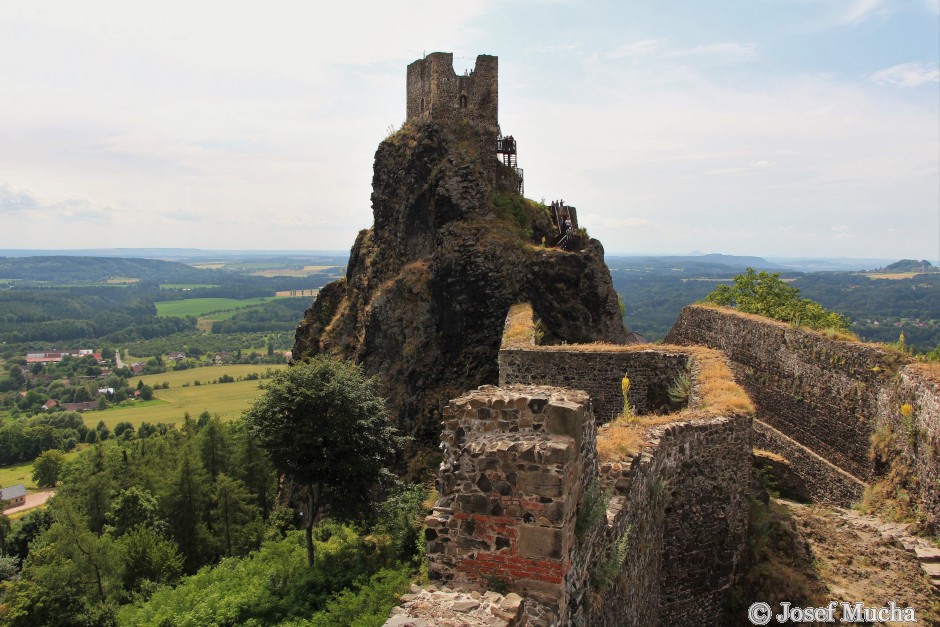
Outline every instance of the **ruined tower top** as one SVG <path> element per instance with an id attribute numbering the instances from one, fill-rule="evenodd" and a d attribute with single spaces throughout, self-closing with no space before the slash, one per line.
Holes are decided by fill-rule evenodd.
<path id="1" fill-rule="evenodd" d="M 407 121 L 425 118 L 444 122 L 464 117 L 493 131 L 498 135 L 498 57 L 489 55 L 478 55 L 473 70 L 459 77 L 453 70 L 453 53 L 434 52 L 410 64 L 407 69 Z"/>

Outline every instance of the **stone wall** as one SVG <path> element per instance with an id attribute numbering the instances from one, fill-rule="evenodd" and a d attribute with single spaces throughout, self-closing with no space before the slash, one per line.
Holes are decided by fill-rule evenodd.
<path id="1" fill-rule="evenodd" d="M 442 439 L 445 451 L 439 474 L 438 488 L 441 496 L 425 525 L 430 579 L 453 586 L 462 584 L 479 587 L 507 586 L 524 597 L 532 598 L 551 608 L 562 625 L 568 623 L 568 591 L 578 587 L 569 581 L 575 543 L 576 513 L 587 483 L 597 476 L 596 429 L 590 402 L 585 393 L 557 388 L 514 386 L 504 389 L 485 386 L 451 402 L 445 409 Z"/>
<path id="2" fill-rule="evenodd" d="M 406 116 L 409 121 L 426 118 L 442 122 L 447 122 L 464 117 L 493 131 L 494 139 L 498 128 L 498 57 L 489 55 L 478 55 L 474 68 L 469 74 L 458 76 L 453 69 L 453 53 L 435 52 L 410 64 L 407 69 L 406 104 Z"/>
<path id="3" fill-rule="evenodd" d="M 594 604 L 585 625 L 706 625 L 722 623 L 727 591 L 744 569 L 749 507 L 751 420 L 749 414 L 724 417 L 686 419 L 651 429 L 649 446 L 627 463 L 614 465 L 617 469 L 601 467 L 618 502 L 619 511 L 613 515 L 604 542 L 595 542 L 602 552 L 624 533 L 629 533 L 629 546 L 622 571 L 611 587 L 599 594 L 603 602 Z"/>
<path id="4" fill-rule="evenodd" d="M 766 319 L 708 307 L 691 306 L 684 309 L 666 339 L 670 343 L 703 345 L 723 352 L 731 361 L 738 381 L 745 387 L 757 406 L 757 418 L 785 434 L 845 471 L 864 481 L 871 477 L 870 440 L 877 410 L 879 391 L 894 380 L 900 365 L 898 356 L 872 345 L 828 339 L 816 333 Z"/>
<path id="5" fill-rule="evenodd" d="M 874 345 L 829 339 L 820 334 L 755 316 L 710 307 L 692 306 L 685 308 L 666 339 L 672 343 L 704 345 L 721 351 L 730 359 L 738 381 L 745 387 L 756 404 L 755 445 L 787 457 L 815 499 L 846 505 L 859 499 L 867 483 L 888 480 L 892 464 L 899 464 L 910 473 L 900 486 L 909 491 L 931 527 L 940 525 L 940 389 L 937 372 L 927 364 L 911 364 L 905 356 Z M 889 463 L 877 463 L 871 443 L 882 449 Z"/>
<path id="6" fill-rule="evenodd" d="M 530 349 L 516 348 L 502 348 L 499 353 L 500 385 L 521 384 L 562 386 L 585 390 L 590 395 L 597 420 L 602 423 L 611 421 L 623 413 L 622 379 L 626 373 L 630 380 L 629 401 L 636 414 L 644 414 L 671 408 L 668 391 L 681 376 L 689 376 L 689 357 L 679 352 L 672 352 L 666 347 L 660 350 L 644 349 L 625 346 L 581 345 L 576 349 L 559 346 L 534 347 Z"/>
<path id="7" fill-rule="evenodd" d="M 777 453 L 789 461 L 789 469 L 797 478 L 801 486 L 813 501 L 834 503 L 843 506 L 847 506 L 858 501 L 862 496 L 867 484 L 828 461 L 771 426 L 759 420 L 754 420 L 753 444 L 755 449 L 761 449 Z"/>
<path id="8" fill-rule="evenodd" d="M 889 385 L 882 388 L 878 395 L 878 411 L 875 417 L 875 440 L 890 445 L 888 456 L 896 463 L 908 469 L 910 478 L 906 486 L 912 493 L 924 514 L 927 522 L 935 532 L 940 533 L 940 383 L 937 370 L 931 368 L 931 364 L 911 364 L 901 369 L 896 379 Z M 891 472 L 889 467 L 878 467 L 879 474 Z"/>
<path id="9" fill-rule="evenodd" d="M 741 571 L 746 546 L 751 460 L 751 415 L 708 416 L 693 408 L 649 429 L 642 450 L 617 462 L 598 467 L 595 423 L 588 394 L 556 387 L 512 385 L 505 388 L 485 386 L 456 400 L 446 408 L 442 440 L 446 454 L 439 473 L 440 498 L 427 522 L 429 573 L 434 582 L 459 589 L 503 586 L 539 604 L 545 624 L 569 625 L 712 624 L 721 619 L 727 590 Z M 606 516 L 591 517 L 604 493 L 611 497 Z"/>

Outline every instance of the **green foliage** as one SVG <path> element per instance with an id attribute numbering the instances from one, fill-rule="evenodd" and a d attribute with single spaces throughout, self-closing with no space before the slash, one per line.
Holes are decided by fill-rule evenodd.
<path id="1" fill-rule="evenodd" d="M 379 516 L 375 531 L 389 535 L 391 542 L 390 547 L 396 559 L 405 562 L 413 561 L 415 557 L 423 558 L 418 545 L 418 540 L 423 528 L 424 518 L 427 513 L 423 503 L 427 496 L 428 489 L 421 484 L 399 485 L 382 504 L 379 508 Z"/>
<path id="2" fill-rule="evenodd" d="M 631 529 L 628 527 L 621 538 L 612 546 L 606 559 L 593 570 L 591 574 L 591 582 L 593 587 L 600 592 L 606 591 L 621 572 L 629 549 L 629 538 Z"/>
<path id="3" fill-rule="evenodd" d="M 333 622 L 313 624 L 353 625 L 357 601 L 365 614 L 378 614 L 383 607 L 385 615 L 407 585 L 407 570 L 379 571 L 384 566 L 378 547 L 363 540 L 352 528 L 333 524 L 317 526 L 315 537 L 316 557 L 312 569 L 305 566 L 305 541 L 303 532 L 292 532 L 280 540 L 265 542 L 261 549 L 243 558 L 228 558 L 185 579 L 177 587 L 157 590 L 148 601 L 122 608 L 118 622 L 123 625 L 266 625 L 281 624 L 288 620 L 302 621 L 325 609 L 324 617 L 334 614 Z M 335 593 L 345 588 L 351 590 L 334 597 Z"/>
<path id="4" fill-rule="evenodd" d="M 372 575 L 368 582 L 343 590 L 331 600 L 322 611 L 316 613 L 307 621 L 292 622 L 287 624 L 315 627 L 333 627 L 339 625 L 349 625 L 355 627 L 380 627 L 387 621 L 389 613 L 409 587 L 411 577 L 408 568 L 400 567 L 396 569 L 384 569 Z"/>
<path id="5" fill-rule="evenodd" d="M 713 292 L 706 297 L 706 301 L 724 306 L 733 307 L 742 312 L 755 314 L 794 324 L 807 326 L 817 329 L 833 328 L 848 331 L 849 320 L 841 315 L 825 309 L 817 303 L 799 297 L 799 289 L 789 285 L 780 278 L 780 273 L 768 274 L 765 270 L 758 273 L 752 268 L 748 268 L 745 274 L 735 276 L 733 285 L 718 285 Z"/>
<path id="6" fill-rule="evenodd" d="M 603 490 L 599 480 L 595 478 L 588 486 L 584 494 L 576 516 L 575 535 L 579 541 L 584 540 L 589 532 L 597 526 L 605 517 L 610 498 L 610 495 Z"/>
<path id="7" fill-rule="evenodd" d="M 157 500 L 149 490 L 136 486 L 132 486 L 123 490 L 113 499 L 106 515 L 107 528 L 114 537 L 120 537 L 137 528 L 143 527 L 152 529 L 162 525 L 159 515 Z"/>
<path id="8" fill-rule="evenodd" d="M 51 488 L 56 486 L 65 460 L 65 455 L 61 450 L 53 449 L 45 451 L 38 456 L 34 462 L 32 477 L 39 488 Z"/>
<path id="9" fill-rule="evenodd" d="M 183 571 L 184 559 L 175 543 L 154 529 L 140 524 L 120 537 L 117 543 L 123 567 L 122 575 L 125 588 L 133 593 L 139 591 L 150 585 L 163 585 L 176 583 Z"/>
<path id="10" fill-rule="evenodd" d="M 389 467 L 401 442 L 386 416 L 385 403 L 376 390 L 376 380 L 364 378 L 360 369 L 353 364 L 318 356 L 308 363 L 302 363 L 277 373 L 262 387 L 264 391 L 245 414 L 245 421 L 276 469 L 306 491 L 305 527 L 308 539 L 308 562 L 312 563 L 313 546 L 309 539 L 313 523 L 322 511 L 337 519 L 357 519 L 368 513 L 378 484 L 390 476 Z"/>
<path id="11" fill-rule="evenodd" d="M 673 384 L 667 391 L 670 401 L 674 404 L 683 406 L 687 405 L 690 399 L 692 390 L 692 383 L 691 379 L 688 375 L 684 374 L 678 376 L 675 380 Z"/>

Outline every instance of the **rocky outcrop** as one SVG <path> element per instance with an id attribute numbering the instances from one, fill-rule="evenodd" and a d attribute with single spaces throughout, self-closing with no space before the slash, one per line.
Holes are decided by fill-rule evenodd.
<path id="1" fill-rule="evenodd" d="M 518 195 L 516 174 L 495 159 L 489 133 L 463 120 L 444 127 L 434 122 L 410 123 L 380 144 L 375 157 L 372 198 L 374 226 L 360 233 L 352 249 L 345 279 L 324 287 L 297 330 L 294 351 L 295 360 L 323 352 L 360 362 L 369 375 L 380 375 L 391 408 L 402 430 L 428 442 L 436 441 L 442 406 L 468 389 L 497 382 L 500 339 L 506 313 L 512 304 L 527 300 L 551 332 L 541 339 L 545 343 L 605 341 L 619 343 L 627 338 L 601 244 L 593 239 L 581 250 L 570 252 L 541 246 L 544 237 L 551 239 L 551 221 L 545 208 Z"/>

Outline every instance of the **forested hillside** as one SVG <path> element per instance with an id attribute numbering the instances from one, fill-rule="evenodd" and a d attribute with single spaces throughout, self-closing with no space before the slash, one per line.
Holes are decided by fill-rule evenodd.
<path id="1" fill-rule="evenodd" d="M 800 290 L 801 297 L 816 301 L 825 307 L 848 317 L 852 322 L 850 329 L 867 341 L 896 343 L 903 330 L 906 343 L 920 352 L 930 351 L 940 344 L 940 273 L 926 273 L 905 277 L 886 279 L 873 274 L 850 272 L 822 272 L 806 273 L 782 270 L 782 277 Z M 625 321 L 629 329 L 653 341 L 661 340 L 675 321 L 682 307 L 702 299 L 719 284 L 730 284 L 733 276 L 746 270 L 736 258 L 722 260 L 731 264 L 698 261 L 699 257 L 683 258 L 638 258 L 612 257 L 607 259 L 614 284 L 625 305 Z M 781 270 L 768 263 L 754 266 L 758 269 Z"/>

